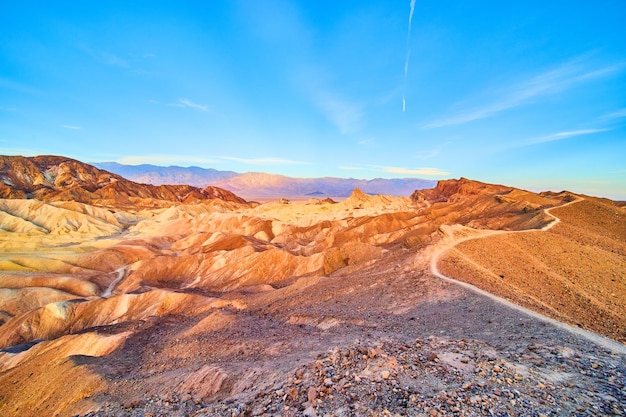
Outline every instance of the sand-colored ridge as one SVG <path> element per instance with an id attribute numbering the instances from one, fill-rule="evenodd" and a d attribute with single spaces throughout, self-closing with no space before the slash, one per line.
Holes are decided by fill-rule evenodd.
<path id="1" fill-rule="evenodd" d="M 88 362 L 90 358 L 107 355 L 120 346 L 131 333 L 127 332 L 110 335 L 101 335 L 90 332 L 73 335 L 68 335 L 52 341 L 39 343 L 25 351 L 17 353 L 0 352 L 0 384 L 3 388 L 0 400 L 0 414 L 7 416 L 42 415 L 69 416 L 90 411 L 99 407 L 87 398 L 106 388 L 106 381 L 80 362 Z M 19 385 L 11 382 L 20 381 Z"/>
<path id="2" fill-rule="evenodd" d="M 240 306 L 240 303 L 193 294 L 180 293 L 163 290 L 153 290 L 140 294 L 122 294 L 108 298 L 96 299 L 88 301 L 76 302 L 79 300 L 54 302 L 24 313 L 6 321 L 0 328 L 0 349 L 40 339 L 53 339 L 66 334 L 74 333 L 93 327 L 113 324 L 121 322 L 139 320 L 147 317 L 181 313 L 193 315 L 212 308 L 218 308 L 226 306 Z"/>

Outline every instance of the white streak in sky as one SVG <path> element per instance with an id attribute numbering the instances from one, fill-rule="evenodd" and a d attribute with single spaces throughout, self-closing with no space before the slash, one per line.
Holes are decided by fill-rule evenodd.
<path id="1" fill-rule="evenodd" d="M 585 135 L 603 132 L 611 130 L 607 128 L 602 128 L 600 129 L 586 129 L 573 131 L 569 131 L 561 132 L 538 138 L 536 138 L 530 141 L 529 144 L 536 144 L 541 143 L 561 140 L 576 136 Z"/>
<path id="2" fill-rule="evenodd" d="M 581 63 L 582 59 L 578 58 L 567 62 L 553 69 L 537 75 L 520 83 L 508 86 L 497 91 L 497 98 L 482 105 L 466 109 L 456 114 L 433 120 L 422 127 L 426 129 L 465 124 L 466 123 L 487 118 L 507 110 L 531 103 L 540 98 L 561 92 L 581 83 L 591 80 L 608 76 L 620 70 L 624 65 L 620 64 L 592 70 L 586 70 Z"/>
<path id="3" fill-rule="evenodd" d="M 407 78 L 409 66 L 411 52 L 410 47 L 410 36 L 411 32 L 412 22 L 416 0 L 410 0 L 410 10 L 408 22 L 407 43 L 407 51 L 404 69 L 404 87 L 402 109 L 404 113 L 406 109 L 406 98 L 405 100 Z"/>
<path id="4" fill-rule="evenodd" d="M 626 108 L 625 108 L 609 114 L 607 114 L 599 118 L 601 120 L 614 120 L 619 119 L 626 118 Z"/>
<path id="5" fill-rule="evenodd" d="M 69 125 L 62 125 L 61 127 L 66 129 L 75 130 L 81 130 L 83 129 L 79 126 Z"/>
<path id="6" fill-rule="evenodd" d="M 150 155 L 141 155 L 127 156 L 119 158 L 115 161 L 121 164 L 131 165 L 150 164 L 154 164 L 166 166 L 175 165 L 185 166 L 196 165 L 211 165 L 221 162 L 218 160 L 213 158 L 209 158 L 187 155 L 163 155 L 154 154 Z"/>
<path id="7" fill-rule="evenodd" d="M 325 91 L 320 91 L 315 93 L 315 104 L 325 115 L 339 130 L 341 134 L 347 134 L 357 132 L 361 126 L 363 117 L 362 106 L 356 103 L 351 102 L 344 99 L 331 92 Z"/>
<path id="8" fill-rule="evenodd" d="M 244 164 L 257 165 L 307 165 L 308 162 L 292 160 L 276 157 L 254 158 L 247 158 L 227 156 L 216 156 L 216 158 L 240 163 Z"/>
<path id="9" fill-rule="evenodd" d="M 437 168 L 425 167 L 427 168 L 408 169 L 403 167 L 385 167 L 384 171 L 389 173 L 407 175 L 437 176 L 445 176 L 451 173 L 444 171 Z"/>
<path id="10" fill-rule="evenodd" d="M 177 102 L 171 104 L 171 106 L 185 108 L 190 108 L 198 110 L 204 112 L 210 112 L 210 108 L 206 105 L 202 105 L 194 102 L 186 98 L 179 98 Z"/>

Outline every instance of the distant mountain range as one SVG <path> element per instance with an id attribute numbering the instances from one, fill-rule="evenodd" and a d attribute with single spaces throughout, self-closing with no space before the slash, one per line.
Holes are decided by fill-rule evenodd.
<path id="1" fill-rule="evenodd" d="M 225 180 L 241 174 L 230 171 L 221 171 L 209 168 L 191 167 L 183 167 L 173 166 L 165 167 L 147 164 L 137 165 L 126 165 L 113 162 L 103 162 L 101 163 L 91 163 L 95 166 L 136 182 L 155 185 L 174 184 L 179 184 L 190 185 L 198 187 L 204 187 L 218 181 Z"/>
<path id="2" fill-rule="evenodd" d="M 380 178 L 369 180 L 346 178 L 327 177 L 319 178 L 296 178 L 272 174 L 252 172 L 242 174 L 230 171 L 221 171 L 209 168 L 169 166 L 165 167 L 146 164 L 142 165 L 125 165 L 113 162 L 93 163 L 97 167 L 117 174 L 136 182 L 158 185 L 167 184 L 186 184 L 198 187 L 215 186 L 231 191 L 245 199 L 284 198 L 303 198 L 348 197 L 354 189 L 358 188 L 369 194 L 382 194 L 396 196 L 409 196 L 416 190 L 435 187 L 437 181 L 415 178 L 384 179 Z"/>

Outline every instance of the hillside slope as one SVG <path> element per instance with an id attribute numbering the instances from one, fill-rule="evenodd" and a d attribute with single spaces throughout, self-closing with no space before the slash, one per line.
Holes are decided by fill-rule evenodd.
<path id="1" fill-rule="evenodd" d="M 502 234 L 466 241 L 458 245 L 441 259 L 439 266 L 442 273 L 470 283 L 555 318 L 593 330 L 621 341 L 626 342 L 626 256 L 626 210 L 610 201 L 587 197 L 582 197 L 573 204 L 553 209 L 552 213 L 560 219 L 559 223 L 545 232 L 537 233 L 518 233 Z"/>
<path id="2" fill-rule="evenodd" d="M 199 188 L 186 185 L 153 185 L 139 184 L 119 176 L 73 159 L 59 156 L 40 156 L 32 157 L 10 156 L 0 156 L 0 198 L 21 199 L 30 198 L 39 200 L 62 201 L 74 201 L 93 205 L 118 207 L 157 206 L 169 203 L 184 203 L 215 199 L 243 204 L 244 200 L 230 192 L 216 187 Z"/>

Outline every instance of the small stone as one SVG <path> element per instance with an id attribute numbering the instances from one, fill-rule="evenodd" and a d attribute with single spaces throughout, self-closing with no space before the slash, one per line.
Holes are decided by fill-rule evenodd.
<path id="1" fill-rule="evenodd" d="M 315 387 L 310 387 L 307 392 L 307 397 L 310 404 L 313 404 L 316 399 L 317 399 L 318 395 L 318 393 Z"/>
<path id="2" fill-rule="evenodd" d="M 471 396 L 469 400 L 470 404 L 474 405 L 482 401 L 481 397 L 477 395 Z"/>
<path id="3" fill-rule="evenodd" d="M 387 370 L 383 370 L 385 371 L 382 371 L 381 375 L 384 380 L 385 380 L 389 379 L 390 375 L 390 372 Z"/>
<path id="4" fill-rule="evenodd" d="M 369 358 L 372 359 L 376 358 L 378 356 L 383 353 L 381 349 L 379 348 L 373 349 L 375 348 L 371 348 L 370 350 L 369 348 L 367 353 Z"/>
<path id="5" fill-rule="evenodd" d="M 294 387 L 288 390 L 288 395 L 293 399 L 297 399 L 299 395 L 298 388 L 296 387 Z"/>
<path id="6" fill-rule="evenodd" d="M 317 413 L 313 407 L 314 406 L 310 406 L 306 408 L 303 413 L 303 416 L 308 417 L 317 417 Z"/>

